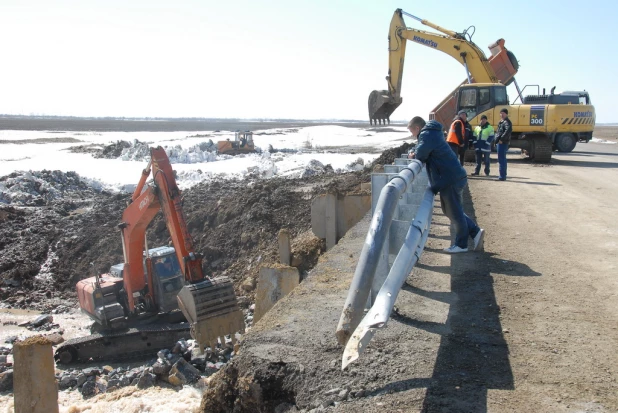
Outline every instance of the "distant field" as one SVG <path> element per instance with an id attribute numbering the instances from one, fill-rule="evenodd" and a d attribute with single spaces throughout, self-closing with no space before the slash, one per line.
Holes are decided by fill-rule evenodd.
<path id="1" fill-rule="evenodd" d="M 260 130 L 278 128 L 292 128 L 321 125 L 336 125 L 354 127 L 370 126 L 368 122 L 358 121 L 322 121 L 300 120 L 280 120 L 271 121 L 224 119 L 131 119 L 95 118 L 49 117 L 0 116 L 0 130 L 27 130 L 50 131 L 85 131 L 108 132 L 133 132 L 144 131 L 151 132 L 198 131 L 211 131 Z"/>
<path id="2" fill-rule="evenodd" d="M 618 126 L 596 126 L 593 133 L 593 137 L 599 139 L 603 139 L 605 140 L 618 142 Z"/>

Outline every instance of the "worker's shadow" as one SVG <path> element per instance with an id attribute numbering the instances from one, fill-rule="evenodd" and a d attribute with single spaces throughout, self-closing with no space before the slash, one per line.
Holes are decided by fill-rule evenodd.
<path id="1" fill-rule="evenodd" d="M 538 276 L 542 275 L 524 264 L 492 258 L 487 261 L 487 255 L 481 265 L 471 263 L 472 254 L 487 254 L 481 252 L 451 255 L 451 265 L 447 267 L 416 265 L 427 270 L 451 274 L 451 292 L 428 291 L 405 283 L 402 290 L 450 305 L 446 323 L 420 321 L 394 310 L 392 318 L 406 325 L 440 335 L 441 339 L 432 376 L 428 378 L 415 378 L 387 384 L 384 388 L 375 390 L 376 394 L 385 390 L 427 387 L 421 412 L 487 412 L 487 389 L 514 390 L 513 374 L 509 359 L 509 351 L 500 320 L 500 309 L 496 301 L 492 273 L 522 276 Z M 465 191 L 466 213 L 474 218 L 474 210 L 470 202 L 470 195 Z"/>

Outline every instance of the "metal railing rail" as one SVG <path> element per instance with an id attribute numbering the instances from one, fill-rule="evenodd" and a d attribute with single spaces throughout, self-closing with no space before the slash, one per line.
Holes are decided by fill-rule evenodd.
<path id="1" fill-rule="evenodd" d="M 342 371 L 351 363 L 358 359 L 378 329 L 383 328 L 387 323 L 400 290 L 405 281 L 420 258 L 426 243 L 430 228 L 433 210 L 434 194 L 428 187 L 414 219 L 410 224 L 404 243 L 398 253 L 386 279 L 378 293 L 373 305 L 357 327 L 346 345 L 342 359 Z"/>
<path id="2" fill-rule="evenodd" d="M 423 235 L 428 232 L 433 204 L 433 193 L 424 191 L 421 204 L 424 208 L 419 207 L 414 220 L 409 219 L 409 228 L 391 271 L 384 271 L 384 267 L 388 268 L 388 259 L 390 238 L 397 238 L 397 231 L 391 235 L 391 224 L 395 215 L 400 213 L 397 208 L 403 198 L 411 194 L 406 192 L 417 177 L 421 174 L 424 165 L 419 160 L 404 160 L 409 165 L 402 165 L 399 174 L 393 175 L 389 182 L 381 189 L 378 200 L 374 203 L 373 216 L 340 319 L 336 333 L 337 340 L 341 345 L 346 345 L 361 322 L 370 293 L 374 289 L 374 307 L 377 314 L 387 314 L 386 319 L 392 310 L 392 304 L 388 310 L 383 306 L 391 301 L 383 298 L 389 294 L 395 297 L 424 247 Z M 376 278 L 376 269 L 382 261 L 381 273 Z M 364 334 L 356 341 L 360 344 L 363 337 L 372 337 Z M 430 215 L 421 217 L 420 212 Z M 420 252 L 413 254 L 420 246 Z M 410 270 L 401 275 L 409 266 Z M 386 285 L 388 289 L 382 294 Z M 394 306 L 394 297 L 391 302 Z"/>

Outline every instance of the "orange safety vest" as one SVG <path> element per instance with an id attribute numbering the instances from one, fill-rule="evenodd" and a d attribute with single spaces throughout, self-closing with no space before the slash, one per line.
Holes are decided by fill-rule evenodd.
<path id="1" fill-rule="evenodd" d="M 458 122 L 461 126 L 461 136 L 465 138 L 465 127 L 463 122 L 461 119 L 457 119 L 452 123 L 448 134 L 446 140 L 448 143 L 452 143 L 461 146 L 465 143 L 464 142 L 460 142 L 456 134 L 456 125 Z"/>

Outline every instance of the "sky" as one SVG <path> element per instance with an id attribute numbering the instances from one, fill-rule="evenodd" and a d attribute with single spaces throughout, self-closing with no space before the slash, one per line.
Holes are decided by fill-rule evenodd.
<path id="1" fill-rule="evenodd" d="M 591 0 L 585 2 L 568 0 L 522 1 L 499 5 L 445 0 L 439 2 L 322 0 L 302 1 L 277 0 L 224 2 L 211 0 L 144 1 L 94 0 L 1 0 L 0 5 L 0 38 L 2 42 L 2 63 L 0 67 L 0 114 L 89 116 L 328 119 L 367 119 L 367 97 L 373 89 L 385 89 L 388 68 L 387 37 L 391 17 L 397 8 L 459 33 L 473 24 L 476 30 L 472 40 L 490 56 L 487 46 L 502 37 L 521 64 L 516 78 L 520 86 L 537 85 L 548 90 L 588 90 L 595 108 L 598 123 L 618 122 L 612 96 L 618 89 L 615 77 L 618 55 L 613 49 L 610 29 L 618 18 L 618 10 L 611 1 Z M 391 116 L 391 120 L 409 120 L 413 115 L 425 116 L 466 77 L 462 66 L 446 54 L 412 42 L 407 48 L 402 89 L 403 103 Z M 409 18 L 405 18 L 407 26 L 434 31 Z M 517 94 L 513 86 L 508 86 L 511 102 Z"/>

